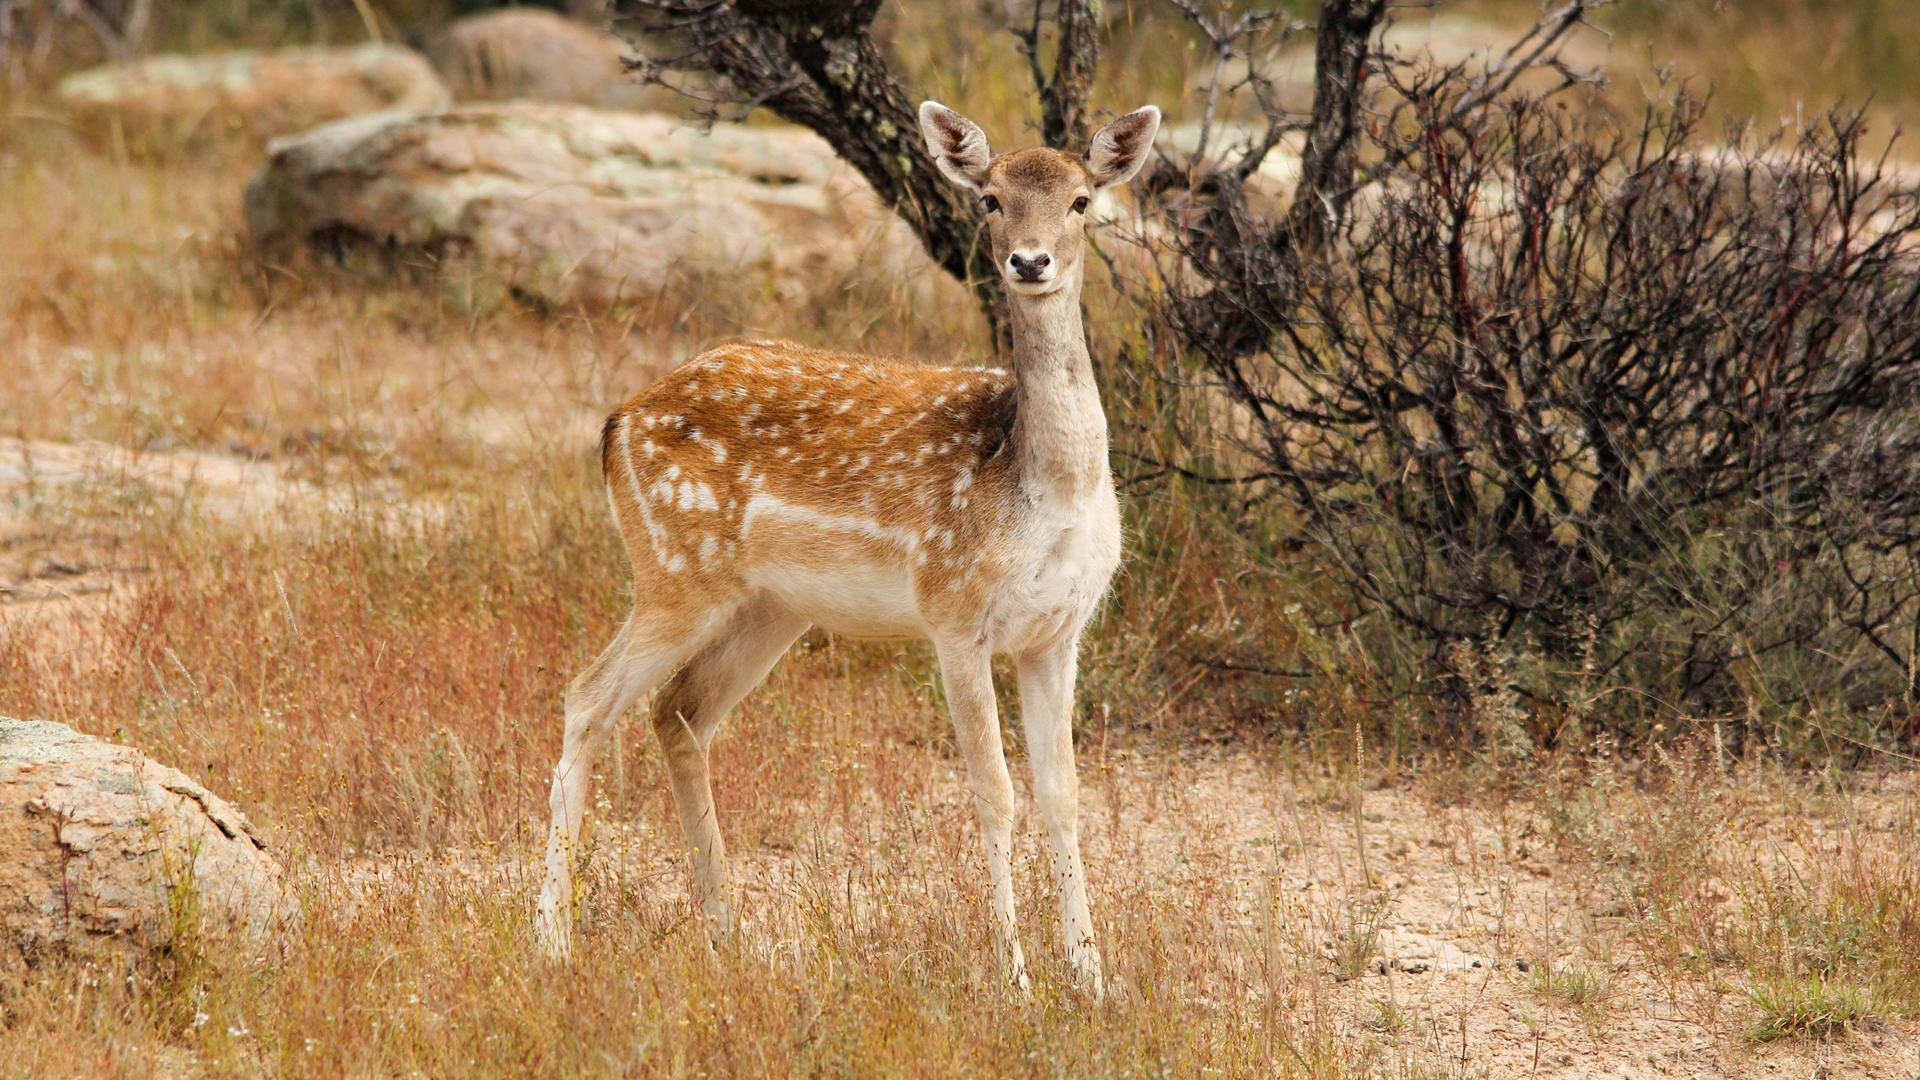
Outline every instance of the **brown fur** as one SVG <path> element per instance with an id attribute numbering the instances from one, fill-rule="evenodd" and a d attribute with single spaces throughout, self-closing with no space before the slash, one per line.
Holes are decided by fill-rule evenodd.
<path id="1" fill-rule="evenodd" d="M 788 506 L 871 521 L 889 534 L 860 540 L 876 565 L 898 562 L 906 545 L 920 595 L 954 594 L 944 609 L 963 599 L 972 569 L 991 559 L 998 537 L 996 515 L 981 515 L 976 500 L 997 508 L 1017 483 L 1009 462 L 1001 453 L 1013 420 L 1013 376 L 998 369 L 932 367 L 900 360 L 831 352 L 783 341 L 724 345 L 694 358 L 625 402 L 608 420 L 603 438 L 603 465 L 615 513 L 626 539 L 639 591 L 658 575 L 688 576 L 702 594 L 700 607 L 747 591 L 744 574 L 757 558 L 805 559 L 809 551 L 844 562 L 846 551 L 825 549 L 782 520 L 745 528 L 754 497 L 769 496 Z"/>
<path id="2" fill-rule="evenodd" d="M 988 171 L 987 185 L 1004 183 L 1028 190 L 1071 191 L 1076 183 L 1092 187 L 1091 173 L 1083 160 L 1070 154 L 1047 148 L 1028 148 L 999 155 L 993 159 Z"/>

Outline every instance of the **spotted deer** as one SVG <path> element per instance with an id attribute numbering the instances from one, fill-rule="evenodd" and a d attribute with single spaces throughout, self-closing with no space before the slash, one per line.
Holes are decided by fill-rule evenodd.
<path id="1" fill-rule="evenodd" d="M 709 785 L 708 748 L 723 718 L 811 624 L 848 637 L 932 641 L 981 828 L 990 877 L 995 950 L 1004 976 L 1023 988 L 1028 982 L 1015 917 L 1011 863 L 1013 796 L 989 664 L 996 653 L 1015 659 L 1037 807 L 1054 855 L 1065 953 L 1077 981 L 1099 993 L 1103 979 L 1077 836 L 1078 785 L 1071 727 L 1078 641 L 1121 559 L 1121 524 L 1108 464 L 1108 434 L 1081 322 L 1085 214 L 1094 197 L 1136 175 L 1152 145 L 1161 114 L 1148 105 L 1098 131 L 1085 158 L 1039 147 L 993 156 L 978 126 L 934 101 L 920 106 L 921 130 L 942 173 L 980 199 L 1010 302 L 1012 370 L 932 366 L 769 341 L 723 345 L 695 357 L 628 400 L 606 421 L 600 446 L 604 476 L 634 574 L 634 609 L 609 645 L 570 685 L 563 748 L 551 785 L 552 822 L 536 928 L 551 954 L 570 956 L 573 845 L 580 838 L 591 767 L 626 708 L 665 679 L 651 707 L 709 933 L 722 944 L 735 927 L 729 877 Z"/>

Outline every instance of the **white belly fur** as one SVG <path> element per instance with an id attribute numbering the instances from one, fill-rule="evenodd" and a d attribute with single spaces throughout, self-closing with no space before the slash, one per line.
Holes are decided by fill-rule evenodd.
<path id="1" fill-rule="evenodd" d="M 910 567 L 919 551 L 919 536 L 879 525 L 870 518 L 826 513 L 759 494 L 749 503 L 741 530 L 748 553 L 748 585 L 766 591 L 790 609 L 826 629 L 850 637 L 891 639 L 928 637 L 929 628 L 918 610 Z"/>
<path id="2" fill-rule="evenodd" d="M 918 605 L 913 574 L 926 555 L 918 534 L 882 526 L 868 517 L 826 513 L 756 495 L 743 521 L 743 542 L 749 553 L 747 582 L 823 628 L 849 637 L 891 639 L 932 637 L 934 630 Z M 1010 545 L 977 630 L 995 652 L 1018 652 L 1050 642 L 1083 626 L 1105 593 L 1120 556 L 1118 503 L 1109 489 L 1089 505 L 1058 507 L 1033 514 Z"/>
<path id="3" fill-rule="evenodd" d="M 748 582 L 779 600 L 782 604 L 825 629 L 848 637 L 872 639 L 915 639 L 929 636 L 929 628 L 919 614 L 910 577 L 903 570 L 862 564 L 845 564 L 831 569 L 787 564 L 759 567 Z"/>

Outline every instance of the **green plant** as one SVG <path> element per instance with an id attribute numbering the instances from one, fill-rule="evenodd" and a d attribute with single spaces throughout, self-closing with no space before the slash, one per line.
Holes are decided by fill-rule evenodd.
<path id="1" fill-rule="evenodd" d="M 1766 981 L 1749 989 L 1748 997 L 1762 1015 L 1749 1034 L 1758 1041 L 1804 1038 L 1824 1039 L 1838 1037 L 1870 1021 L 1875 1010 L 1872 990 L 1861 984 L 1834 982 L 1820 976 L 1785 976 Z"/>
<path id="2" fill-rule="evenodd" d="M 1561 966 L 1557 967 L 1539 962 L 1528 975 L 1528 985 L 1537 994 L 1550 1000 L 1578 1007 L 1602 1005 L 1612 990 L 1612 981 L 1604 972 L 1586 965 Z"/>
<path id="3" fill-rule="evenodd" d="M 1392 897 L 1386 893 L 1369 891 L 1346 901 L 1342 908 L 1338 934 L 1332 943 L 1335 981 L 1345 982 L 1363 973 L 1371 961 L 1380 955 L 1379 937 L 1387 915 L 1393 904 Z"/>

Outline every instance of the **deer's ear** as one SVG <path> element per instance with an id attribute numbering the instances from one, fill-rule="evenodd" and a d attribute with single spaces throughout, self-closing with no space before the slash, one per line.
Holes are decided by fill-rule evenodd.
<path id="1" fill-rule="evenodd" d="M 929 151 L 942 173 L 958 185 L 976 193 L 981 191 L 986 180 L 991 156 L 985 134 L 979 127 L 956 112 L 936 102 L 926 101 L 919 108 L 919 118 L 922 132 Z"/>
<path id="2" fill-rule="evenodd" d="M 1104 190 L 1128 182 L 1139 172 L 1151 150 L 1159 126 L 1161 115 L 1157 107 L 1149 105 L 1122 116 L 1097 132 L 1092 141 L 1086 160 L 1097 190 Z"/>

